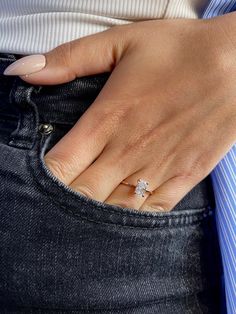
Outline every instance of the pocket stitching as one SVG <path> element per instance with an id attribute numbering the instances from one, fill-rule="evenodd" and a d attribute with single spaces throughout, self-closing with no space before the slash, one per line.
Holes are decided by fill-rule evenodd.
<path id="1" fill-rule="evenodd" d="M 191 225 L 195 225 L 201 222 L 206 218 L 212 214 L 210 208 L 202 207 L 204 208 L 199 208 L 199 211 L 202 210 L 201 212 L 193 213 L 187 215 L 185 214 L 180 214 L 173 217 L 163 214 L 163 217 L 152 216 L 148 216 L 147 213 L 145 217 L 137 215 L 139 214 L 126 212 L 124 213 L 111 209 L 111 210 L 104 208 L 98 204 L 94 210 L 101 210 L 109 213 L 113 213 L 112 212 L 121 216 L 133 217 L 137 217 L 139 219 L 144 219 L 151 218 L 158 219 L 159 222 L 165 220 L 166 218 L 169 219 L 169 224 L 165 226 L 152 226 L 146 227 L 125 225 L 125 224 L 116 223 L 94 220 L 83 215 L 75 212 L 71 209 L 67 208 L 58 201 L 45 190 L 38 181 L 31 164 L 29 162 L 32 172 L 32 177 L 34 181 L 37 185 L 43 194 L 50 198 L 56 205 L 63 209 L 63 213 L 69 214 L 70 216 L 75 217 L 75 216 L 87 221 L 98 224 L 105 225 L 111 225 L 120 226 L 131 229 L 139 229 L 144 230 L 157 229 L 174 228 L 180 226 L 178 221 L 178 225 L 170 224 L 178 219 L 179 220 L 186 218 L 184 222 L 181 222 L 181 226 Z M 65 193 L 74 199 L 75 199 L 75 195 L 69 193 L 69 191 L 63 190 L 63 193 Z M 86 200 L 81 199 L 81 202 L 87 204 Z M 52 181 L 57 187 L 56 182 Z M 193 220 L 195 217 L 195 221 Z"/>
<path id="2" fill-rule="evenodd" d="M 58 184 L 64 184 L 67 188 L 71 188 L 67 186 L 56 177 L 54 176 L 52 177 L 48 175 L 41 159 L 42 155 L 46 151 L 43 151 L 45 143 L 45 139 L 50 141 L 50 138 L 42 136 L 39 141 L 36 140 L 35 146 L 27 155 L 29 160 L 28 164 L 30 168 L 30 172 L 34 181 L 40 189 L 43 194 L 50 198 L 53 202 L 55 204 L 61 208 L 65 214 L 69 214 L 91 222 L 100 224 L 117 225 L 130 228 L 151 229 L 156 229 L 192 225 L 202 221 L 206 217 L 211 215 L 212 211 L 211 207 L 194 208 L 190 208 L 187 210 L 197 210 L 197 212 L 189 213 L 180 213 L 179 211 L 173 212 L 161 213 L 131 212 L 132 208 L 122 208 L 123 212 L 118 209 L 110 207 L 113 205 L 105 204 L 100 204 L 96 200 L 87 198 L 81 194 L 75 195 L 73 190 L 69 191 L 62 185 Z M 120 217 L 128 217 L 135 218 L 142 221 L 149 219 L 153 219 L 152 226 L 145 227 L 128 225 L 115 222 L 106 222 L 98 219 L 94 220 L 70 209 L 66 207 L 46 190 L 44 188 L 34 170 L 43 172 L 43 176 L 46 177 L 46 180 L 50 180 L 50 184 L 53 184 L 55 188 L 60 190 L 60 192 L 77 202 L 78 200 L 83 204 L 87 206 L 92 206 L 93 210 L 97 212 L 101 212 L 118 215 Z M 165 226 L 161 226 L 160 223 L 166 222 Z M 36 164 L 34 169 L 32 161 Z M 53 177 L 58 180 L 54 182 Z M 104 206 L 110 206 L 106 209 Z M 155 225 L 159 223 L 159 226 Z"/>

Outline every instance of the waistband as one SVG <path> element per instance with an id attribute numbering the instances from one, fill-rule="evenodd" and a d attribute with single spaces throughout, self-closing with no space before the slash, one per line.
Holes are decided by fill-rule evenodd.
<path id="1" fill-rule="evenodd" d="M 0 53 L 0 115 L 4 113 L 12 116 L 16 116 L 27 107 L 33 106 L 35 110 L 37 110 L 39 117 L 39 121 L 58 123 L 75 123 L 81 115 L 91 104 L 95 99 L 106 82 L 111 72 L 109 72 L 77 78 L 70 82 L 56 85 L 35 85 L 27 83 L 17 76 L 7 76 L 3 75 L 4 70 L 12 63 L 18 59 L 22 58 L 21 54 Z"/>

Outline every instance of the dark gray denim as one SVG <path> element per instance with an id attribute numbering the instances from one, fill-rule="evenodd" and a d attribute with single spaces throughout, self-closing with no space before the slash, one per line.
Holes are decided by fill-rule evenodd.
<path id="1" fill-rule="evenodd" d="M 97 96 L 111 73 L 104 73 L 76 79 L 71 82 L 54 86 L 39 86 L 26 83 L 18 77 L 7 77 L 2 74 L 5 68 L 20 56 L 9 54 L 0 54 L 0 313 L 92 313 L 183 314 L 219 313 L 220 305 L 220 285 L 221 263 L 215 227 L 214 212 L 214 194 L 209 176 L 201 182 L 169 213 L 149 213 L 102 203 L 88 198 L 72 190 L 53 175 L 47 167 L 43 158 L 46 152 L 69 131 Z M 43 132 L 39 126 L 46 123 L 51 125 L 55 128 L 52 133 Z"/>

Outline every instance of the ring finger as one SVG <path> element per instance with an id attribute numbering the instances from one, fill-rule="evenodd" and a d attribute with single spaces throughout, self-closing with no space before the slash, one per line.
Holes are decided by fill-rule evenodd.
<path id="1" fill-rule="evenodd" d="M 140 170 L 123 180 L 131 185 L 122 184 L 122 181 L 112 193 L 105 201 L 105 203 L 121 206 L 122 207 L 138 209 L 144 204 L 146 200 L 150 197 L 151 193 L 145 191 L 145 187 L 149 191 L 153 191 L 163 182 L 164 178 L 164 169 L 158 171 L 158 176 L 153 173 L 153 171 L 145 169 Z M 144 182 L 138 182 L 139 178 L 148 183 L 146 187 Z M 156 210 L 158 211 L 158 207 Z"/>

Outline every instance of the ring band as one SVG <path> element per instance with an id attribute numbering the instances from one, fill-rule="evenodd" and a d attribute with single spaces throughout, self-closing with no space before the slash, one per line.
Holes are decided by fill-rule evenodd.
<path id="1" fill-rule="evenodd" d="M 124 180 L 120 183 L 128 186 L 136 187 L 135 188 L 134 193 L 142 196 L 143 198 L 146 191 L 147 192 L 151 195 L 154 192 L 149 190 L 148 191 L 147 187 L 149 184 L 149 182 L 145 180 L 140 178 L 140 179 L 137 180 L 137 185 L 134 185 L 129 183 Z"/>

